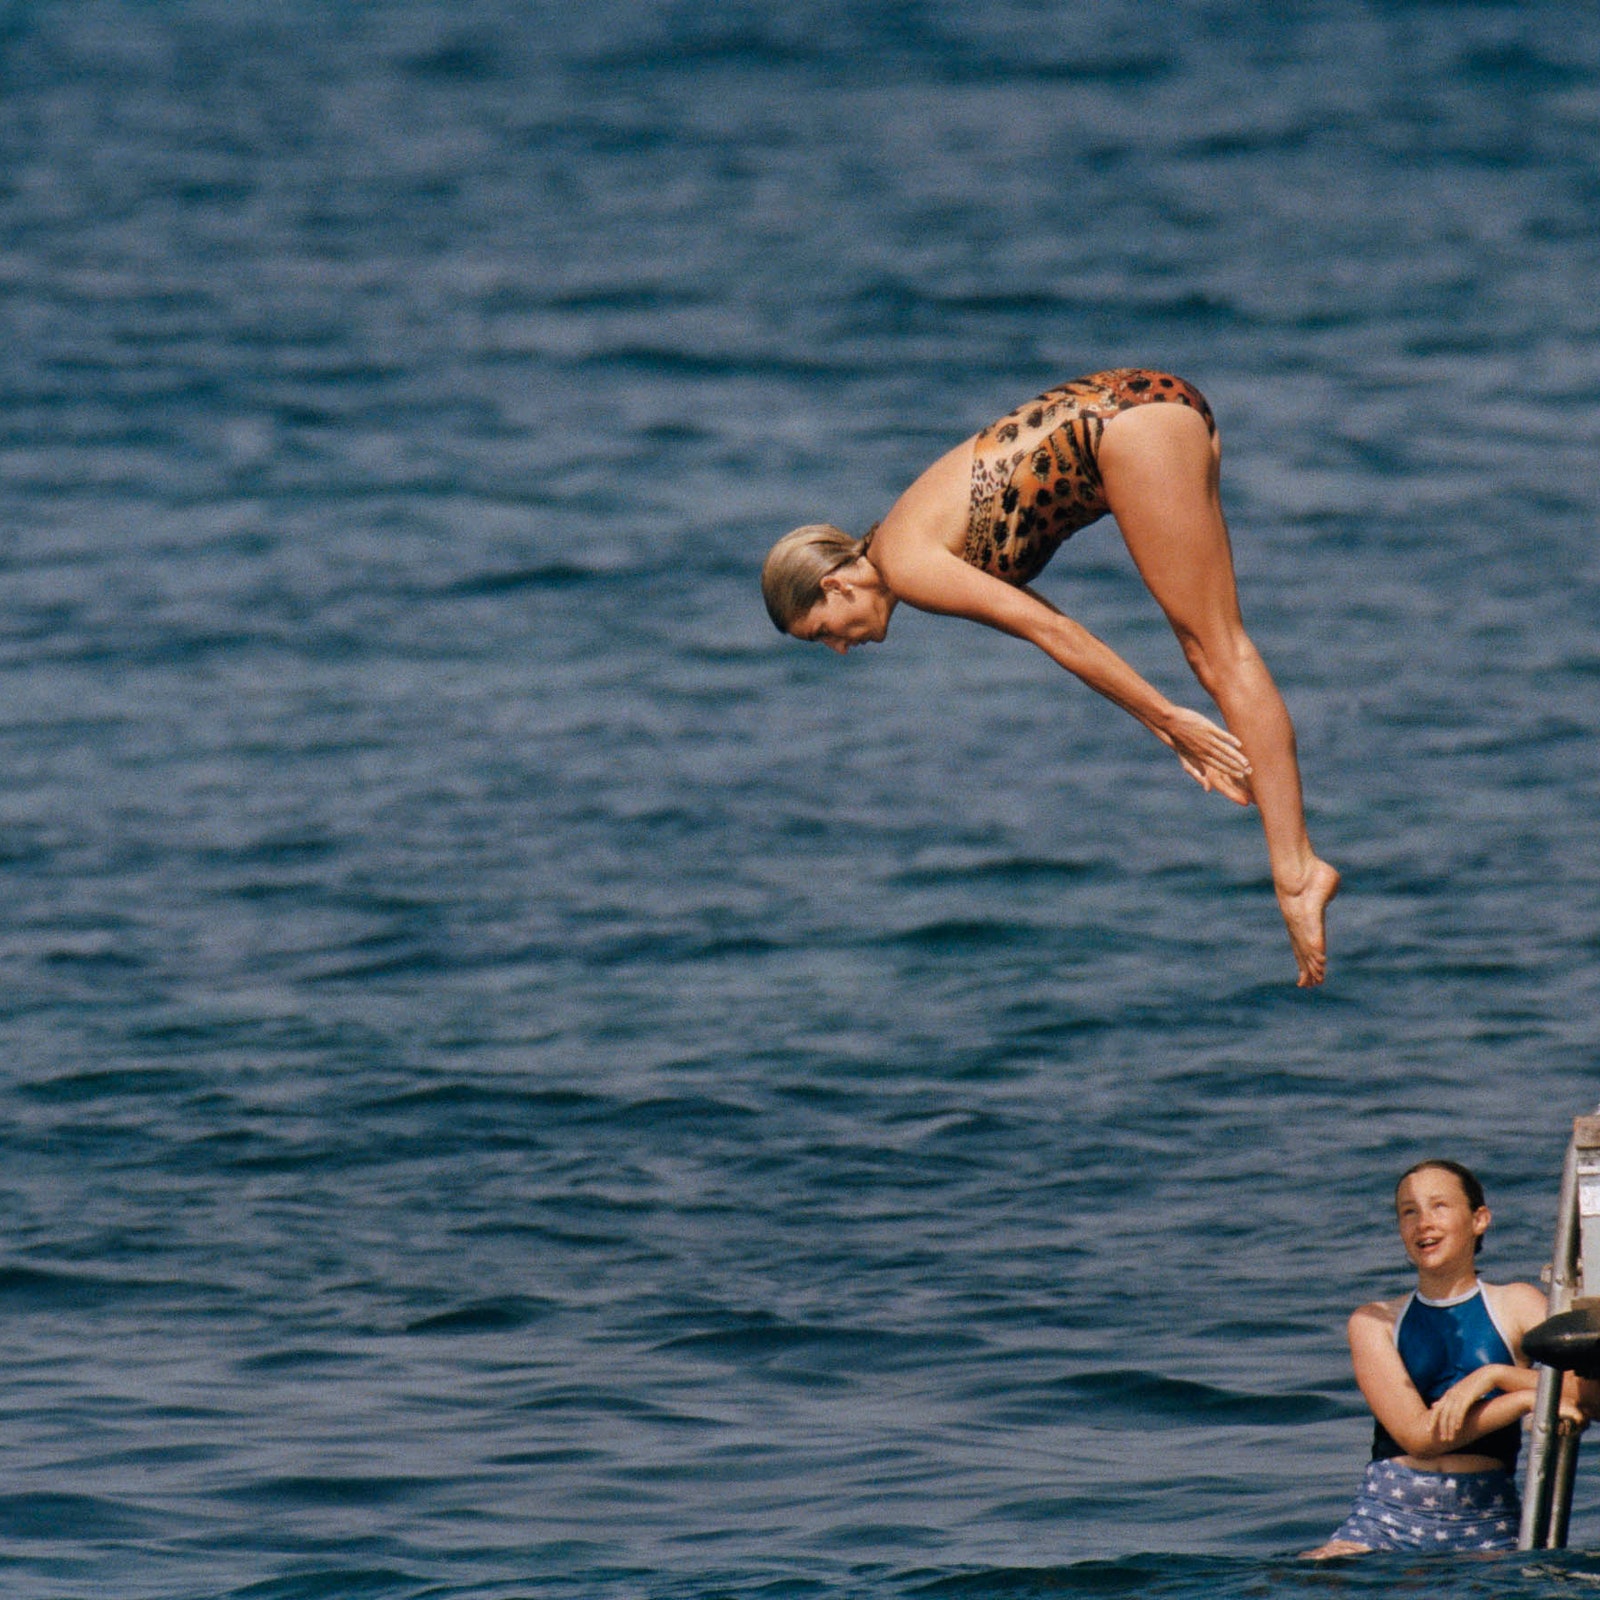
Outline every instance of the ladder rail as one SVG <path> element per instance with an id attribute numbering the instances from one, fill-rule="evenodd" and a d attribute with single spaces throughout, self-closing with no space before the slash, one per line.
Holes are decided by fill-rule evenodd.
<path id="1" fill-rule="evenodd" d="M 1559 1411 L 1564 1372 L 1546 1364 L 1539 1371 L 1525 1469 L 1519 1550 L 1563 1548 L 1566 1543 L 1578 1449 L 1578 1436 L 1561 1434 Z M 1597 1241 L 1582 1224 L 1600 1196 L 1592 1194 L 1596 1151 L 1600 1144 L 1600 1121 L 1593 1117 L 1576 1117 L 1563 1165 L 1546 1307 L 1551 1317 L 1567 1312 L 1589 1287 L 1586 1280 Z"/>

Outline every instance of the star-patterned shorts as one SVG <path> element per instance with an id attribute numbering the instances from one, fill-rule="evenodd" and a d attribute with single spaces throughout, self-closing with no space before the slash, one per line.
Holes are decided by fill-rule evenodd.
<path id="1" fill-rule="evenodd" d="M 1387 1459 L 1370 1462 L 1354 1507 L 1345 1522 L 1330 1536 L 1332 1540 L 1347 1540 L 1378 1551 L 1482 1551 L 1515 1549 L 1519 1530 L 1520 1500 L 1512 1474 L 1504 1468 L 1468 1473 L 1420 1472 Z"/>

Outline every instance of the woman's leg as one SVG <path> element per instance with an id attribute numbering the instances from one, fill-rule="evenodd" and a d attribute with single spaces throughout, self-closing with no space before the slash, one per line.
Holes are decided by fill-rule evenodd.
<path id="1" fill-rule="evenodd" d="M 1251 783 L 1264 826 L 1274 884 L 1304 986 L 1321 983 L 1326 970 L 1325 908 L 1339 888 L 1339 873 L 1315 855 L 1307 833 L 1293 727 L 1280 693 L 1243 626 L 1219 488 L 1220 448 L 1198 412 L 1176 404 L 1150 403 L 1123 411 L 1107 423 L 1099 447 L 1099 464 L 1107 499 L 1142 578 L 1167 617 L 1196 676 L 1242 744 L 1253 768 Z"/>

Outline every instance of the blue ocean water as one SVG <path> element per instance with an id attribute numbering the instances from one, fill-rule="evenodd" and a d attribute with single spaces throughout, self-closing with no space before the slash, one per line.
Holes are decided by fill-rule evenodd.
<path id="1" fill-rule="evenodd" d="M 1304 1570 L 1287 1559 L 1341 1519 L 1368 1433 L 1342 1340 L 1348 1308 L 1406 1283 L 1387 1208 L 1397 1171 L 1430 1151 L 1478 1165 L 1497 1211 L 1486 1272 L 1530 1278 L 1546 1258 L 1568 1120 L 1600 1100 L 1600 657 L 1595 465 L 1600 436 L 1600 12 L 1575 0 L 1309 0 L 1297 5 L 792 0 L 783 7 L 603 0 L 577 10 L 490 0 L 41 0 L 0 10 L 0 1049 L 1 1593 L 30 1597 L 762 1597 L 766 1600 L 1439 1593 L 1556 1600 L 1600 1584 L 1600 1495 L 1583 1469 L 1568 1554 Z M 1295 713 L 1317 845 L 1345 871 L 1326 989 L 1299 993 L 1252 818 L 1199 792 L 1128 719 L 1010 640 L 902 611 L 887 648 L 839 659 L 777 638 L 754 585 L 766 544 L 796 521 L 866 525 L 937 452 L 1053 380 L 1125 362 L 1179 370 L 1214 402 L 1246 616 Z M 1199 696 L 1110 525 L 1074 539 L 1042 586 L 1178 698 Z"/>

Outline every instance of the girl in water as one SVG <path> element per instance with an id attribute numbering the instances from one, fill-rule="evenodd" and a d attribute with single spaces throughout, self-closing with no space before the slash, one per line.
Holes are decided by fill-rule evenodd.
<path id="1" fill-rule="evenodd" d="M 1372 1456 L 1353 1510 L 1327 1543 L 1303 1554 L 1315 1560 L 1374 1551 L 1475 1551 L 1515 1549 L 1521 1508 L 1512 1474 L 1520 1447 L 1522 1419 L 1533 1409 L 1537 1379 L 1521 1350 L 1523 1334 L 1547 1317 L 1546 1295 L 1531 1284 L 1490 1285 L 1477 1278 L 1475 1258 L 1491 1219 L 1480 1183 L 1468 1169 L 1450 1160 L 1427 1160 L 1408 1170 L 1397 1186 L 1395 1201 L 1402 1245 L 1417 1271 L 1417 1289 L 1395 1300 L 1362 1305 L 1350 1318 L 1348 1330 L 1356 1380 L 1375 1417 Z M 1567 1378 L 1560 1413 L 1565 1426 L 1583 1426 L 1597 1386 Z"/>
<path id="2" fill-rule="evenodd" d="M 1326 972 L 1325 908 L 1339 888 L 1339 873 L 1314 853 L 1306 827 L 1294 732 L 1285 704 L 1243 625 L 1219 489 L 1220 446 L 1209 406 L 1197 389 L 1169 374 L 1127 368 L 1091 375 L 1050 390 L 955 447 L 920 475 L 862 540 L 829 525 L 802 526 L 778 541 L 765 561 L 761 582 L 767 607 L 778 630 L 843 653 L 858 645 L 883 640 L 896 604 L 972 619 L 1030 642 L 1148 728 L 1203 788 L 1260 808 L 1278 903 L 1287 926 L 1301 986 L 1321 984 Z M 1027 586 L 1068 536 L 1110 511 L 1141 575 L 1171 625 L 1198 680 L 1221 710 L 1228 728 L 1168 700 L 1113 651 Z"/>

